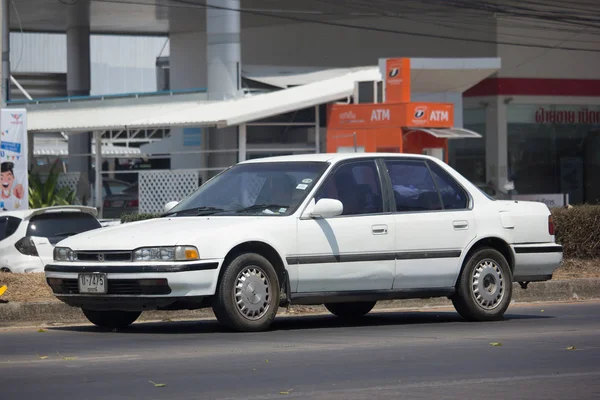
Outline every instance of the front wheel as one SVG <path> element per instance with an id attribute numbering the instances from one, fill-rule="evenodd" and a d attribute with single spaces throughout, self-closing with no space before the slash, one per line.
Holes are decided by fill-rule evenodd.
<path id="1" fill-rule="evenodd" d="M 459 314 L 466 319 L 472 321 L 489 321 L 501 319 L 510 304 L 512 293 L 512 274 L 506 258 L 497 250 L 490 248 L 481 248 L 473 253 L 468 260 L 459 278 L 456 294 L 452 298 L 453 305 Z"/>
<path id="2" fill-rule="evenodd" d="M 271 325 L 278 311 L 280 291 L 280 284 L 276 271 L 270 262 L 261 255 L 253 253 L 245 253 L 235 258 L 226 268 L 224 272 L 217 290 L 213 307 L 214 314 L 219 322 L 233 330 L 250 332 L 266 330 Z"/>
<path id="3" fill-rule="evenodd" d="M 333 314 L 339 317 L 348 319 L 361 317 L 369 313 L 375 306 L 376 302 L 350 302 L 348 303 L 328 303 L 324 304 L 327 310 Z"/>
<path id="4" fill-rule="evenodd" d="M 124 328 L 134 323 L 138 319 L 142 312 L 124 311 L 113 310 L 105 311 L 101 311 L 85 309 L 82 309 L 83 313 L 88 320 L 95 325 L 104 328 L 117 329 Z"/>

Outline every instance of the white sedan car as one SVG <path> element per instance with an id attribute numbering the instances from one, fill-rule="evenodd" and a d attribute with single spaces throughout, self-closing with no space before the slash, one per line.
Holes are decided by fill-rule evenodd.
<path id="1" fill-rule="evenodd" d="M 90 322 L 103 327 L 124 327 L 134 322 L 144 310 L 158 309 L 169 310 L 211 307 L 220 322 L 238 331 L 267 330 L 282 304 L 325 305 L 332 314 L 346 318 L 366 315 L 379 300 L 440 297 L 451 298 L 457 311 L 468 320 L 484 321 L 500 319 L 510 303 L 514 282 L 549 281 L 562 259 L 562 247 L 555 242 L 553 221 L 548 206 L 538 202 L 493 200 L 442 161 L 427 156 L 403 154 L 361 153 L 357 154 L 316 154 L 278 157 L 241 162 L 214 177 L 159 218 L 91 231 L 62 240 L 55 249 L 54 262 L 45 269 L 48 283 L 59 300 L 82 309 Z"/>
<path id="2" fill-rule="evenodd" d="M 94 207 L 71 206 L 56 206 L 37 209 L 6 211 L 0 212 L 0 271 L 18 273 L 39 273 L 44 272 L 44 266 L 53 261 L 53 253 L 54 245 L 69 236 L 102 227 L 96 217 L 97 211 Z"/>

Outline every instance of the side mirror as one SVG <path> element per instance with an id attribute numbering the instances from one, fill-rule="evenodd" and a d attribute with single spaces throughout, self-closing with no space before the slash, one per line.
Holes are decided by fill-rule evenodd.
<path id="1" fill-rule="evenodd" d="M 323 198 L 317 202 L 310 212 L 308 217 L 315 218 L 328 218 L 337 216 L 342 214 L 343 210 L 343 205 L 340 201 L 335 199 Z"/>
<path id="2" fill-rule="evenodd" d="M 504 184 L 504 188 L 506 191 L 510 191 L 515 189 L 514 183 L 513 181 L 509 181 Z"/>
<path id="3" fill-rule="evenodd" d="M 168 212 L 169 211 L 179 203 L 178 201 L 173 201 L 166 203 L 164 207 L 164 212 Z"/>

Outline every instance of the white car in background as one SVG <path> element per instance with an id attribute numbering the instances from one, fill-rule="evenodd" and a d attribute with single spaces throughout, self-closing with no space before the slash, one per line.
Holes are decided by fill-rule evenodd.
<path id="1" fill-rule="evenodd" d="M 44 266 L 53 261 L 53 250 L 56 243 L 70 236 L 101 227 L 100 222 L 96 219 L 97 211 L 94 207 L 70 206 L 58 206 L 37 209 L 6 211 L 0 212 L 0 272 L 27 273 L 44 272 Z"/>
<path id="2" fill-rule="evenodd" d="M 539 202 L 493 200 L 441 160 L 422 155 L 372 153 L 332 154 L 299 155 L 249 160 L 236 165 L 214 177 L 190 195 L 158 218 L 90 231 L 62 240 L 55 249 L 54 261 L 45 268 L 47 280 L 56 297 L 67 304 L 81 308 L 89 321 L 99 326 L 113 328 L 129 326 L 146 310 L 158 309 L 169 310 L 212 307 L 218 320 L 237 331 L 267 330 L 282 304 L 325 305 L 330 312 L 341 317 L 357 317 L 368 313 L 379 300 L 439 297 L 451 298 L 458 313 L 469 320 L 483 321 L 501 319 L 511 301 L 513 282 L 548 281 L 562 260 L 562 247 L 555 243 L 554 227 L 549 207 Z"/>

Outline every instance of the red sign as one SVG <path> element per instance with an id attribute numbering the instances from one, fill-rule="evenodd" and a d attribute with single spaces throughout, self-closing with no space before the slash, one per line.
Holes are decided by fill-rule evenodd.
<path id="1" fill-rule="evenodd" d="M 567 124 L 600 124 L 600 110 L 596 111 L 590 110 L 586 108 L 579 110 L 559 110 L 545 109 L 542 107 L 537 110 L 535 114 L 535 122 L 538 123 Z"/>

